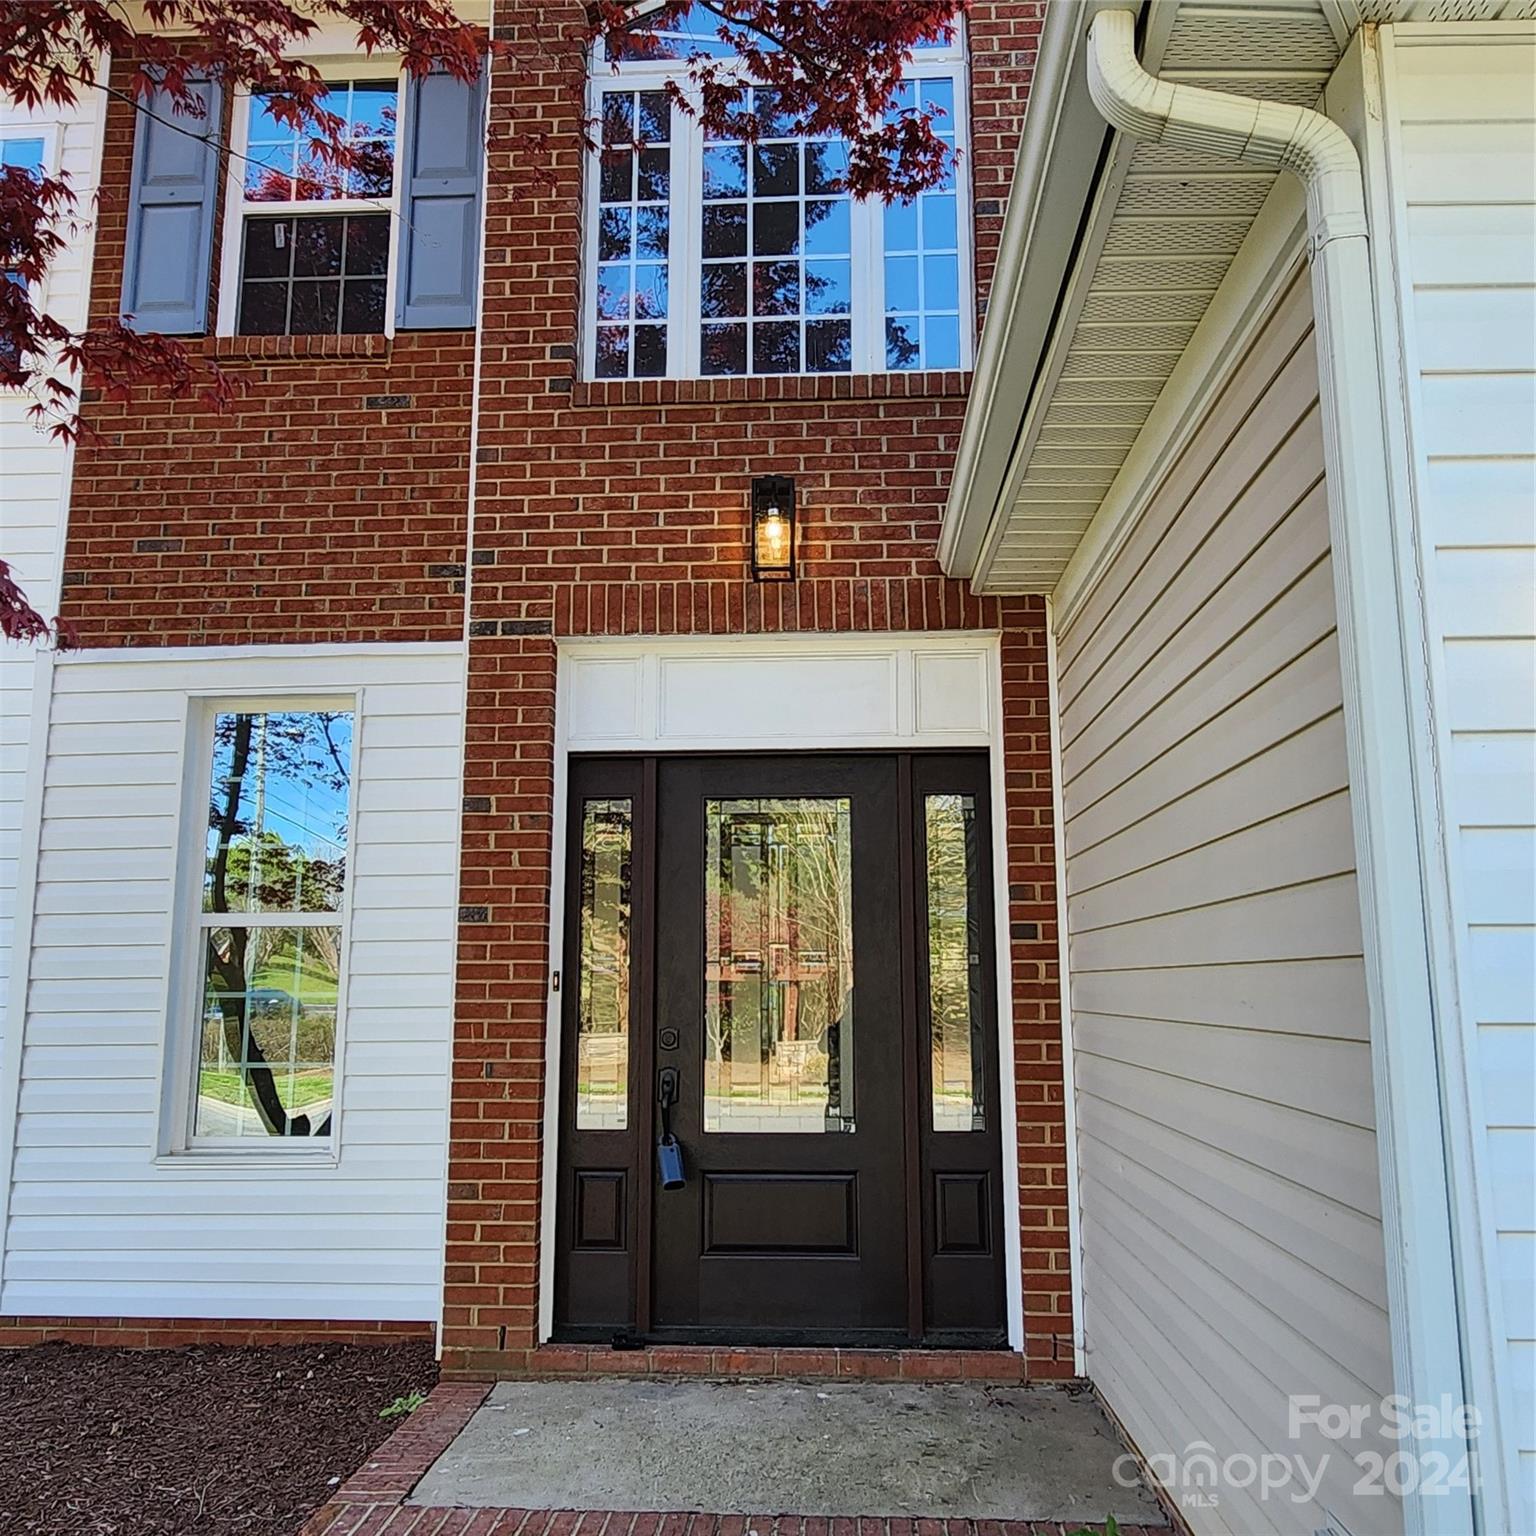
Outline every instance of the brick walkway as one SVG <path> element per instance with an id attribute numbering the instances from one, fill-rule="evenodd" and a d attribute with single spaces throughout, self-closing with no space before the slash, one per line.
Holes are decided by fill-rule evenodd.
<path id="1" fill-rule="evenodd" d="M 422 1405 L 306 1524 L 300 1536 L 749 1536 L 975 1536 L 1062 1536 L 1075 1531 L 1104 1532 L 1105 1526 L 1047 1521 L 1016 1521 L 857 1518 L 775 1515 L 710 1514 L 429 1507 L 404 1503 L 412 1488 L 468 1422 L 490 1392 L 489 1384 L 448 1382 L 437 1386 Z M 1121 1536 L 1171 1536 L 1167 1526 L 1120 1525 Z"/>

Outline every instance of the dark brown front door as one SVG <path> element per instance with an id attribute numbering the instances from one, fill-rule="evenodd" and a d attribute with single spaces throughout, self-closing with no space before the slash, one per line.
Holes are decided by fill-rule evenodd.
<path id="1" fill-rule="evenodd" d="M 1004 1335 L 1000 1166 L 986 759 L 980 755 L 833 754 L 810 756 L 596 759 L 572 764 L 560 1195 L 557 1225 L 557 1333 L 564 1337 L 744 1342 L 997 1344 Z"/>

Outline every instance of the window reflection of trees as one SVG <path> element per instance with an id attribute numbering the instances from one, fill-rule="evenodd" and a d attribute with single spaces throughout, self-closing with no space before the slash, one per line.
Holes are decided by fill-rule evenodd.
<path id="1" fill-rule="evenodd" d="M 216 718 L 202 910 L 226 919 L 204 933 L 204 1026 L 199 1057 L 198 1131 L 217 1135 L 218 1105 L 228 1104 L 237 1135 L 248 1106 L 263 1133 L 274 1136 L 324 1136 L 330 1134 L 341 927 L 248 921 L 251 916 L 340 913 L 345 874 L 346 809 L 351 767 L 352 716 L 341 712 L 310 711 L 286 713 L 220 713 Z M 302 1095 L 324 1106 L 313 1114 L 295 1112 Z"/>
<path id="2" fill-rule="evenodd" d="M 925 798 L 925 826 L 929 1010 L 934 1130 L 967 1131 L 984 1127 L 982 1012 L 978 993 L 981 940 L 976 884 L 979 866 L 974 798 L 968 795 L 936 793 Z"/>
<path id="3" fill-rule="evenodd" d="M 584 808 L 580 873 L 577 1129 L 623 1129 L 627 1123 L 628 1033 L 630 1014 L 632 877 L 630 800 L 589 800 Z"/>
<path id="4" fill-rule="evenodd" d="M 706 1129 L 835 1129 L 853 1115 L 851 1073 L 853 977 L 849 811 L 846 799 L 709 802 L 706 873 Z"/>

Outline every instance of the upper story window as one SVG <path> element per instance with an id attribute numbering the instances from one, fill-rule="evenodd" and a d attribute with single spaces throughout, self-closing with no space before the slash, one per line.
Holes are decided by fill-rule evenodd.
<path id="1" fill-rule="evenodd" d="M 593 68 L 590 109 L 601 124 L 601 146 L 592 158 L 587 205 L 586 361 L 588 374 L 599 379 L 840 373 L 959 368 L 970 363 L 971 335 L 969 220 L 966 187 L 953 153 L 943 183 L 908 202 L 853 201 L 845 187 L 846 146 L 837 139 L 810 137 L 777 111 L 774 91 L 754 87 L 742 105 L 760 124 L 756 143 L 706 135 L 694 116 L 674 106 L 665 89 L 670 79 L 689 92 L 685 60 L 694 54 L 725 55 L 714 15 L 698 5 L 680 16 L 663 12 L 611 37 Z M 965 149 L 964 47 L 958 38 L 919 51 L 892 111 L 921 107 L 955 153 Z"/>
<path id="2" fill-rule="evenodd" d="M 43 177 L 46 153 L 45 139 L 37 136 L 17 136 L 13 137 L 0 137 L 0 170 L 17 169 L 39 179 Z M 0 343 L 0 385 L 18 381 L 22 360 L 15 347 L 7 343 Z M 23 287 L 26 281 L 18 271 L 0 267 L 0 280 Z"/>
<path id="3" fill-rule="evenodd" d="M 397 63 L 354 57 L 324 64 L 322 105 L 338 120 L 350 163 L 343 169 L 313 151 L 313 133 L 295 130 L 277 98 L 239 94 L 227 112 L 219 80 L 188 80 L 189 103 L 179 103 L 163 88 L 152 93 L 136 114 L 120 309 L 127 325 L 182 336 L 206 332 L 215 266 L 218 273 L 215 329 L 218 335 L 328 335 L 473 328 L 478 314 L 487 72 L 465 80 L 437 67 L 420 74 L 401 73 Z M 220 258 L 213 260 L 226 120 L 229 125 Z"/>
<path id="4" fill-rule="evenodd" d="M 238 295 L 234 331 L 246 335 L 372 334 L 385 330 L 390 307 L 393 217 L 398 205 L 395 147 L 401 107 L 398 78 L 331 81 L 321 104 L 346 122 L 346 140 L 358 157 L 351 167 L 341 170 L 313 154 L 308 136 L 275 117 L 264 97 L 254 96 L 237 104 L 236 164 L 242 167 L 239 204 L 230 214 L 238 223 Z"/>

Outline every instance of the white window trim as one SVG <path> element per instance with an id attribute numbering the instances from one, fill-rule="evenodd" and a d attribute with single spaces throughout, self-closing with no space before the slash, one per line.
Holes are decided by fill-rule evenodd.
<path id="1" fill-rule="evenodd" d="M 885 362 L 885 311 L 882 206 L 877 198 L 851 199 L 852 366 L 846 371 L 703 375 L 701 371 L 702 171 L 703 136 L 697 120 L 673 106 L 668 271 L 667 362 L 666 379 L 829 378 L 892 374 L 919 374 L 929 369 L 889 369 Z M 974 364 L 976 317 L 969 55 L 963 24 L 955 23 L 955 41 L 946 48 L 926 49 L 911 60 L 904 80 L 945 79 L 954 82 L 955 182 L 959 284 L 959 371 L 969 370 Z M 596 296 L 600 145 L 584 156 L 580 298 L 582 320 L 581 379 L 597 383 L 639 383 L 640 377 L 598 377 Z M 688 63 L 680 60 L 607 61 L 596 47 L 589 67 L 586 110 L 589 123 L 601 124 L 601 95 L 608 90 L 660 90 L 675 80 L 697 110 L 698 95 L 687 79 Z"/>
<path id="2" fill-rule="evenodd" d="M 43 147 L 40 171 L 44 177 L 57 176 L 61 165 L 63 128 L 58 122 L 34 123 L 13 120 L 0 124 L 0 143 L 20 141 L 41 141 Z M 43 308 L 47 303 L 48 279 L 46 273 L 42 281 L 28 283 L 28 295 L 34 307 Z M 21 385 L 0 382 L 0 398 L 15 397 L 32 397 L 32 391 Z"/>
<path id="3" fill-rule="evenodd" d="M 279 689 L 243 696 L 223 690 L 188 694 L 180 821 L 177 837 L 177 876 L 166 1021 L 160 1134 L 156 1162 L 181 1166 L 193 1163 L 334 1167 L 340 1160 L 344 1113 L 346 1029 L 365 696 L 364 688 L 348 690 Z M 202 968 L 205 925 L 202 912 L 209 778 L 213 761 L 215 719 L 220 713 L 294 712 L 304 710 L 350 711 L 353 719 L 352 764 L 348 788 L 346 865 L 339 913 L 272 915 L 273 925 L 340 927 L 331 1129 L 328 1137 L 219 1138 L 194 1135 L 196 1065 L 201 1043 Z"/>
<path id="4" fill-rule="evenodd" d="M 234 95 L 228 153 L 220 256 L 216 337 L 236 336 L 243 262 L 243 230 L 246 217 L 315 216 L 354 214 L 386 214 L 390 215 L 384 325 L 381 334 L 392 339 L 395 333 L 400 241 L 407 80 L 399 57 L 388 54 L 369 55 L 334 56 L 307 60 L 327 79 L 354 81 L 396 79 L 396 119 L 393 173 L 390 198 L 344 198 L 321 200 L 295 200 L 247 204 L 243 195 L 252 92 L 242 90 Z"/>

